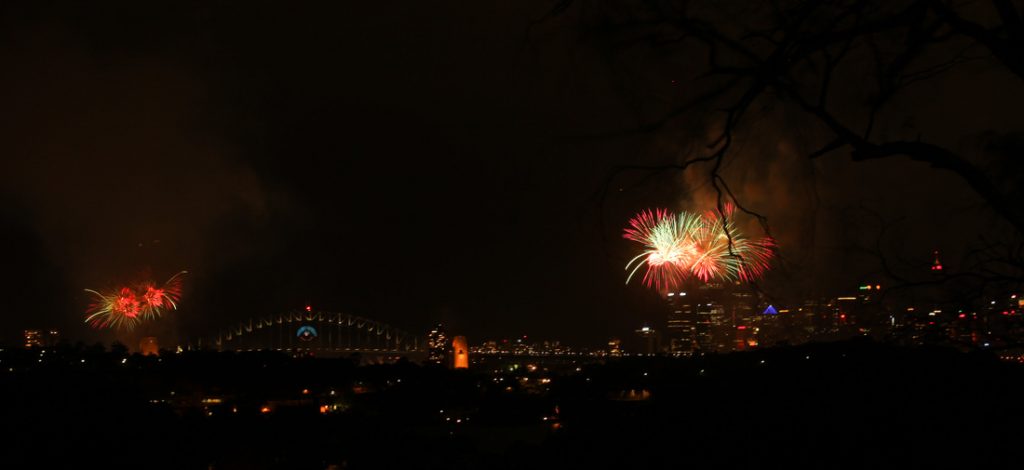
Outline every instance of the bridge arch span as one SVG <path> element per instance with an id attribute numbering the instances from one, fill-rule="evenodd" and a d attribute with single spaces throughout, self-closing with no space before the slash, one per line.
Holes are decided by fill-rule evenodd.
<path id="1" fill-rule="evenodd" d="M 332 353 L 407 353 L 422 352 L 423 340 L 418 336 L 396 328 L 389 324 L 346 313 L 318 311 L 309 312 L 293 311 L 286 313 L 264 317 L 253 317 L 221 330 L 213 342 L 217 349 L 223 351 L 243 351 L 266 350 L 323 352 Z"/>

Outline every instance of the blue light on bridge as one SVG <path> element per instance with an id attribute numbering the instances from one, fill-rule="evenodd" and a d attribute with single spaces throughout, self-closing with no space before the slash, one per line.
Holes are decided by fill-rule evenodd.
<path id="1" fill-rule="evenodd" d="M 305 341 L 310 341 L 316 338 L 318 334 L 316 330 L 313 326 L 307 325 L 302 325 L 297 329 L 296 335 L 300 340 Z"/>

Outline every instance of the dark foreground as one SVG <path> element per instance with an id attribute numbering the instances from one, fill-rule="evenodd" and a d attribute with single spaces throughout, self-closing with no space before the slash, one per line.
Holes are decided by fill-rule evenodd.
<path id="1" fill-rule="evenodd" d="M 967 354 L 941 349 L 908 349 L 863 341 L 802 346 L 688 360 L 658 358 L 610 360 L 604 364 L 547 364 L 542 360 L 494 359 L 467 372 L 408 364 L 357 367 L 345 359 L 294 359 L 276 354 L 169 353 L 157 358 L 87 350 L 8 350 L 0 354 L 5 468 L 333 468 L 762 468 L 770 466 L 824 468 L 1017 467 L 1024 455 L 1024 368 L 981 354 Z"/>

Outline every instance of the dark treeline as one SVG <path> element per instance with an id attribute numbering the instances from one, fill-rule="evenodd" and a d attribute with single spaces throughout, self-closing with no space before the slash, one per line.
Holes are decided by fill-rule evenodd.
<path id="1" fill-rule="evenodd" d="M 662 468 L 753 467 L 872 468 L 964 465 L 972 468 L 1004 466 L 1018 459 L 1024 369 L 982 353 L 965 354 L 945 349 L 907 348 L 860 341 L 792 347 L 691 359 L 625 358 L 558 371 L 512 367 L 501 369 L 457 371 L 408 363 L 359 367 L 350 359 L 293 358 L 275 353 L 165 353 L 159 357 L 129 356 L 120 348 L 6 350 L 0 354 L 5 459 L 44 468 L 521 468 Z"/>

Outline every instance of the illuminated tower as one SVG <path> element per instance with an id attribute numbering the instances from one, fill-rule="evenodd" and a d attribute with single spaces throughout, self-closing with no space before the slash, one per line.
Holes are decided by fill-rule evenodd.
<path id="1" fill-rule="evenodd" d="M 937 273 L 942 271 L 943 267 L 939 259 L 939 251 L 935 249 L 934 254 L 934 260 L 930 270 Z"/>
<path id="2" fill-rule="evenodd" d="M 453 368 L 458 369 L 467 369 L 469 365 L 469 350 L 466 338 L 465 336 L 455 336 L 452 341 L 453 357 Z"/>
<path id="3" fill-rule="evenodd" d="M 159 351 L 157 339 L 158 338 L 150 336 L 148 337 L 143 337 L 140 341 L 139 350 L 142 355 L 159 355 Z"/>

